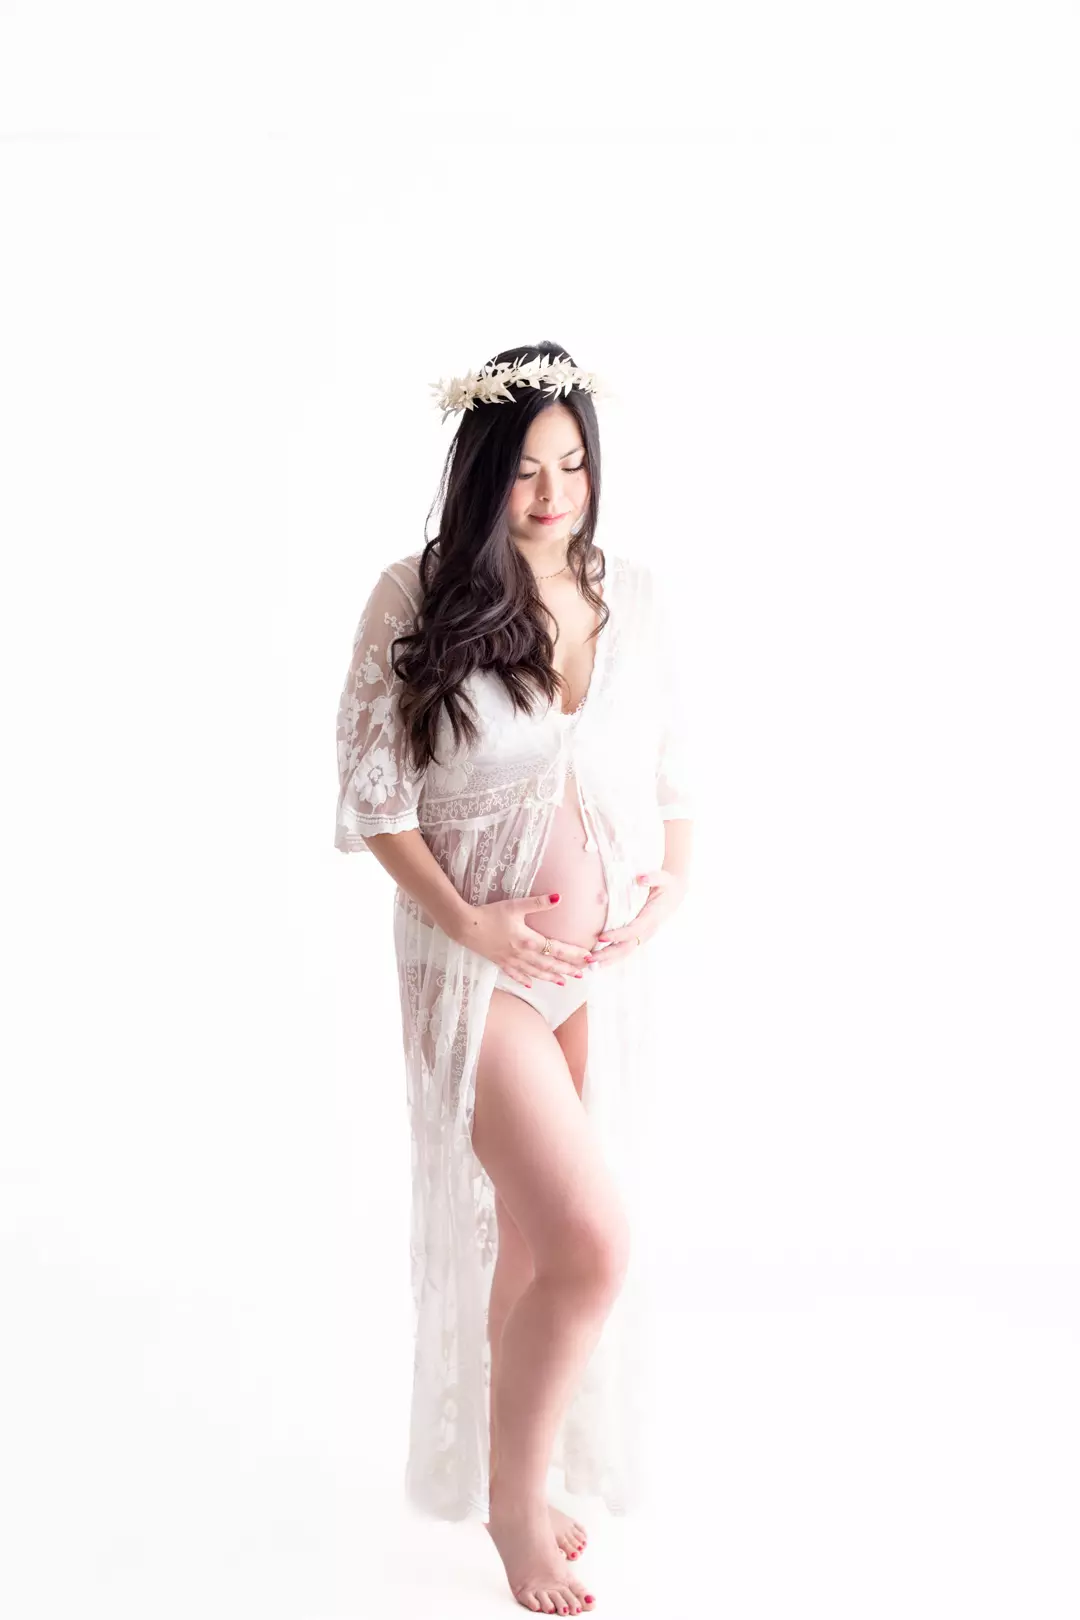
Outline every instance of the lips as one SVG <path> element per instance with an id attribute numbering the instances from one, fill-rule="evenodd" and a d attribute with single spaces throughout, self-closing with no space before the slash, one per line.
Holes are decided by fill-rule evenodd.
<path id="1" fill-rule="evenodd" d="M 569 514 L 565 512 L 561 514 L 547 515 L 535 515 L 532 520 L 543 523 L 552 523 L 560 520 Z"/>

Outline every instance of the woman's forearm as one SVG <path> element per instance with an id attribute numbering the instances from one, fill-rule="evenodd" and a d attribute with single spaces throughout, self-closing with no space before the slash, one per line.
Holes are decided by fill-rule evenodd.
<path id="1" fill-rule="evenodd" d="M 684 877 L 688 877 L 692 848 L 693 821 L 687 819 L 665 819 L 665 851 L 663 866 L 665 870 Z"/>
<path id="2" fill-rule="evenodd" d="M 366 841 L 370 850 L 389 874 L 423 909 L 450 938 L 459 940 L 463 922 L 473 909 L 455 887 L 435 858 L 419 829 L 412 828 L 402 832 L 390 832 L 369 836 Z"/>

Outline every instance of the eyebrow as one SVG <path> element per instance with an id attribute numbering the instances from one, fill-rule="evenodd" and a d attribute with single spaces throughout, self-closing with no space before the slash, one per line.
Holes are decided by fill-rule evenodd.
<path id="1" fill-rule="evenodd" d="M 569 456 L 574 454 L 578 451 L 584 449 L 584 446 L 579 444 L 558 458 L 560 460 L 565 459 Z M 523 455 L 520 459 L 524 461 L 533 461 L 540 465 L 539 458 Z"/>

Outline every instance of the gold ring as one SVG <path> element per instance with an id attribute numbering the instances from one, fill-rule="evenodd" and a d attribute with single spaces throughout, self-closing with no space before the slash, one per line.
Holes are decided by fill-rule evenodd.
<path id="1" fill-rule="evenodd" d="M 551 939 L 548 938 L 542 950 L 542 954 L 550 955 L 552 951 Z"/>

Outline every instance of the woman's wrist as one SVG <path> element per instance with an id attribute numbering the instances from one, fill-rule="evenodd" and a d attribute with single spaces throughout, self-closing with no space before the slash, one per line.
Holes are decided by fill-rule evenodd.
<path id="1" fill-rule="evenodd" d="M 471 925 L 477 909 L 456 892 L 447 898 L 432 913 L 436 922 L 445 934 L 456 943 L 463 944 L 467 943 Z"/>

